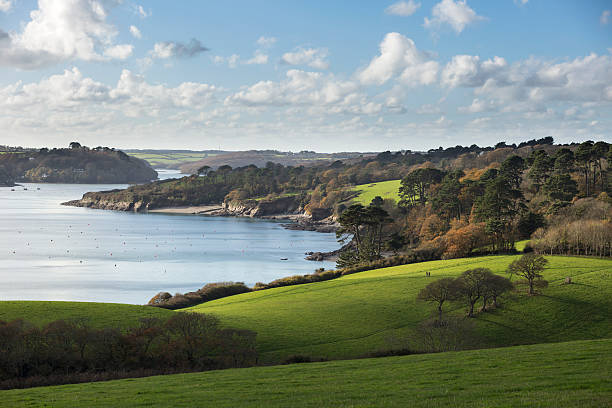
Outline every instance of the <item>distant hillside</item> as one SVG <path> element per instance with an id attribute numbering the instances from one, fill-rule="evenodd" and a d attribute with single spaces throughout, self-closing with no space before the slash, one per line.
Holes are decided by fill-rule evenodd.
<path id="1" fill-rule="evenodd" d="M 229 153 L 229 152 L 218 150 L 205 150 L 201 151 L 183 150 L 163 150 L 145 149 L 141 150 L 134 149 L 124 150 L 124 152 L 131 156 L 147 161 L 153 168 L 178 169 L 185 164 L 221 154 Z"/>
<path id="2" fill-rule="evenodd" d="M 129 156 L 123 152 L 106 147 L 98 147 L 90 149 L 74 142 L 70 148 L 54 149 L 27 150 L 19 152 L 5 152 L 0 155 L 0 185 L 11 185 L 15 182 L 82 183 L 86 184 L 135 183 L 151 181 L 157 178 L 157 173 L 146 161 Z"/>
<path id="3" fill-rule="evenodd" d="M 183 173 L 195 173 L 197 169 L 203 166 L 208 166 L 212 169 L 216 169 L 221 166 L 228 165 L 233 168 L 254 165 L 258 167 L 265 167 L 268 162 L 279 164 L 286 166 L 309 166 L 325 164 L 337 160 L 343 160 L 376 155 L 372 153 L 349 152 L 331 153 L 318 153 L 311 151 L 302 151 L 297 153 L 287 152 L 282 152 L 274 150 L 252 150 L 248 151 L 228 152 L 221 152 L 216 155 L 210 155 L 204 159 L 184 164 L 179 167 Z"/>

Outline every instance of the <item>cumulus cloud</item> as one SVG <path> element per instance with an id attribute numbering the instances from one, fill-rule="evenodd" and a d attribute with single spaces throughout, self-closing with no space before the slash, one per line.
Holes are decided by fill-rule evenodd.
<path id="1" fill-rule="evenodd" d="M 502 58 L 498 57 L 483 61 L 477 56 L 460 55 L 454 57 L 446 66 L 441 75 L 441 84 L 450 88 L 457 87 L 473 88 L 477 97 L 469 107 L 458 108 L 460 112 L 473 113 L 497 109 L 506 112 L 532 112 L 530 118 L 542 117 L 542 114 L 550 115 L 550 105 L 568 103 L 609 104 L 612 99 L 612 56 L 591 54 L 587 56 L 564 62 L 549 61 L 532 58 L 509 64 Z"/>
<path id="2" fill-rule="evenodd" d="M 482 100 L 477 98 L 475 98 L 469 106 L 461 107 L 457 108 L 459 112 L 468 113 L 479 113 L 487 111 L 491 111 L 496 110 L 497 106 L 494 101 L 489 100 L 489 101 Z"/>
<path id="3" fill-rule="evenodd" d="M 433 7 L 431 19 L 426 17 L 424 20 L 424 27 L 431 29 L 437 29 L 444 25 L 448 25 L 458 34 L 462 32 L 468 25 L 485 19 L 484 17 L 477 15 L 477 13 L 467 5 L 466 0 L 443 0 Z"/>
<path id="4" fill-rule="evenodd" d="M 0 0 L 0 11 L 4 12 L 8 12 L 11 9 L 14 2 L 14 0 Z"/>
<path id="5" fill-rule="evenodd" d="M 382 112 L 383 105 L 369 99 L 366 95 L 359 92 L 359 85 L 352 81 L 345 81 L 337 80 L 333 75 L 292 69 L 287 71 L 285 80 L 279 81 L 260 81 L 249 87 L 226 97 L 225 106 L 233 106 L 237 105 L 255 107 L 304 107 L 319 114 L 344 113 L 372 115 Z"/>
<path id="6" fill-rule="evenodd" d="M 118 33 L 114 26 L 106 21 L 109 9 L 116 5 L 116 1 L 108 0 L 91 1 L 85 0 L 74 0 L 70 2 L 62 0 L 38 0 L 38 8 L 30 13 L 30 20 L 19 33 L 0 33 L 0 65 L 11 66 L 24 69 L 32 69 L 66 60 L 76 59 L 88 61 L 99 61 L 116 58 L 125 59 L 131 46 L 124 44 L 115 44 L 114 40 Z"/>
<path id="7" fill-rule="evenodd" d="M 136 26 L 132 25 L 131 25 L 129 29 L 132 36 L 138 39 L 142 39 L 142 35 L 140 31 Z"/>
<path id="8" fill-rule="evenodd" d="M 156 115 L 164 109 L 172 108 L 181 109 L 195 109 L 207 106 L 213 101 L 218 90 L 215 86 L 201 83 L 185 82 L 175 87 L 168 87 L 164 85 L 153 85 L 146 82 L 144 78 L 124 69 L 115 87 L 109 86 L 83 76 L 78 67 L 63 71 L 63 74 L 54 75 L 36 82 L 25 84 L 21 82 L 0 89 L 0 107 L 6 115 L 22 112 L 24 107 L 28 107 L 28 117 L 43 123 L 53 116 L 48 112 L 73 112 L 79 116 L 85 113 L 111 113 L 118 116 L 137 117 Z"/>
<path id="9" fill-rule="evenodd" d="M 319 48 L 310 48 L 306 49 L 299 49 L 294 52 L 286 52 L 281 58 L 281 63 L 289 65 L 306 65 L 318 69 L 324 70 L 329 68 L 329 64 L 326 60 L 328 53 L 327 49 Z"/>
<path id="10" fill-rule="evenodd" d="M 392 15 L 400 16 L 405 17 L 410 16 L 416 12 L 419 7 L 420 9 L 421 3 L 417 3 L 413 0 L 407 1 L 400 1 L 395 3 L 391 5 L 385 9 L 385 13 Z"/>
<path id="11" fill-rule="evenodd" d="M 257 65 L 267 64 L 268 62 L 269 57 L 261 51 L 260 50 L 256 50 L 252 58 L 251 58 L 245 62 L 248 65 L 256 64 Z"/>
<path id="12" fill-rule="evenodd" d="M 265 48 L 269 48 L 273 46 L 277 41 L 278 40 L 274 37 L 270 37 L 262 36 L 257 40 L 257 43 L 260 47 Z"/>
<path id="13" fill-rule="evenodd" d="M 240 61 L 240 56 L 237 54 L 232 54 L 232 55 L 228 57 L 219 56 L 215 56 L 214 55 L 213 60 L 215 64 L 223 64 L 227 63 L 228 67 L 233 69 L 237 67 Z"/>
<path id="14" fill-rule="evenodd" d="M 204 47 L 200 41 L 194 38 L 188 43 L 185 43 L 170 41 L 159 42 L 154 45 L 154 49 L 150 53 L 153 58 L 166 59 L 175 57 L 178 58 L 187 58 L 194 57 L 210 49 Z"/>
<path id="15" fill-rule="evenodd" d="M 133 47 L 134 46 L 130 45 L 123 44 L 121 45 L 112 46 L 104 50 L 104 56 L 114 59 L 124 60 L 131 56 L 133 51 Z"/>
<path id="16" fill-rule="evenodd" d="M 434 83 L 437 78 L 438 68 L 438 63 L 434 61 L 425 53 L 417 49 L 414 41 L 398 33 L 393 32 L 386 35 L 380 45 L 380 55 L 374 57 L 367 67 L 356 75 L 363 84 L 373 84 L 382 85 L 396 76 L 402 83 L 410 85 L 416 85 L 420 84 L 425 85 Z"/>
<path id="17" fill-rule="evenodd" d="M 607 25 L 609 22 L 611 11 L 609 10 L 604 10 L 601 15 L 600 18 L 600 24 L 605 25 Z"/>
<path id="18" fill-rule="evenodd" d="M 475 87 L 482 86 L 490 78 L 496 76 L 500 78 L 498 74 L 504 70 L 508 65 L 505 59 L 497 56 L 492 59 L 481 61 L 479 56 L 462 55 L 458 55 L 453 57 L 451 61 L 446 65 L 441 74 L 441 84 L 445 86 L 454 87 L 462 86 L 465 87 Z"/>

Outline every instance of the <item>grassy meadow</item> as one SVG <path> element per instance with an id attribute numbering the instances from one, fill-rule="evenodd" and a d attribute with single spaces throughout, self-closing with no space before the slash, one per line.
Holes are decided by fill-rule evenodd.
<path id="1" fill-rule="evenodd" d="M 9 321 L 17 319 L 22 319 L 37 325 L 42 325 L 57 320 L 82 320 L 95 328 L 115 327 L 120 328 L 132 327 L 138 325 L 140 318 L 151 317 L 157 317 L 162 318 L 171 316 L 172 312 L 167 310 L 145 306 L 122 304 L 85 302 L 9 301 L 0 301 L 0 320 Z"/>
<path id="2" fill-rule="evenodd" d="M 489 256 L 412 264 L 363 272 L 328 281 L 273 289 L 238 295 L 202 304 L 185 310 L 215 314 L 227 326 L 255 330 L 258 334 L 258 347 L 262 361 L 278 362 L 292 355 L 301 354 L 317 358 L 341 359 L 362 356 L 376 350 L 414 346 L 409 339 L 418 323 L 432 316 L 435 306 L 416 299 L 417 292 L 431 281 L 444 277 L 455 277 L 467 269 L 485 267 L 504 275 L 507 265 L 518 256 Z M 572 257 L 551 256 L 544 274 L 550 285 L 538 296 L 530 297 L 524 292 L 513 292 L 503 302 L 502 308 L 479 314 L 475 321 L 482 347 L 489 347 L 612 337 L 612 260 Z M 464 313 L 464 306 L 452 303 L 444 306 L 446 313 L 460 315 Z M 563 285 L 566 276 L 571 276 L 575 284 Z M 427 271 L 431 273 L 430 277 L 424 276 Z"/>
<path id="3" fill-rule="evenodd" d="M 374 197 L 379 196 L 385 199 L 391 199 L 399 202 L 399 189 L 401 180 L 391 180 L 382 182 L 364 184 L 355 186 L 354 190 L 359 192 L 359 194 L 353 201 L 353 203 L 359 203 L 363 205 L 369 205 Z"/>
<path id="4" fill-rule="evenodd" d="M 18 390 L 0 391 L 3 407 L 137 407 L 160 406 L 187 407 L 264 407 L 268 406 L 303 407 L 385 407 L 390 406 L 425 407 L 603 407 L 612 405 L 612 340 L 606 339 L 457 352 L 267 367 L 260 367 L 152 377 Z"/>

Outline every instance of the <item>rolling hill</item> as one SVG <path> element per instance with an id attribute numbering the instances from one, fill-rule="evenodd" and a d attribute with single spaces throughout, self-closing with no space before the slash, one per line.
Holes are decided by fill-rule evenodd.
<path id="1" fill-rule="evenodd" d="M 416 300 L 417 292 L 434 279 L 445 277 L 455 277 L 467 269 L 485 267 L 501 275 L 515 256 L 489 256 L 412 264 L 363 272 L 328 281 L 252 292 L 209 302 L 184 310 L 215 314 L 226 326 L 255 330 L 258 334 L 258 346 L 261 359 L 267 362 L 278 362 L 292 355 L 300 354 L 318 358 L 342 359 L 363 356 L 374 351 L 399 347 L 414 348 L 409 340 L 417 324 L 430 317 L 434 309 L 432 305 Z M 540 296 L 530 297 L 523 292 L 512 293 L 500 309 L 480 314 L 475 321 L 481 347 L 491 347 L 612 337 L 612 260 L 554 256 L 546 258 L 550 261 L 543 275 L 550 283 Z M 446 307 L 447 313 L 464 314 L 464 306 L 452 304 Z M 566 276 L 571 276 L 574 284 L 563 285 Z M 426 271 L 431 272 L 431 277 L 424 276 Z"/>

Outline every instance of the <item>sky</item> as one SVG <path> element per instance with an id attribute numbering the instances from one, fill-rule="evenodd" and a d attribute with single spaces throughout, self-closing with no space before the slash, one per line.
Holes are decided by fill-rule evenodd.
<path id="1" fill-rule="evenodd" d="M 474 144 L 486 146 L 502 141 L 510 143 L 553 135 L 557 143 L 590 140 L 612 141 L 612 0 L 431 0 L 384 1 L 366 0 L 251 1 L 0 0 L 0 144 L 33 147 L 67 146 L 73 140 L 92 147 L 243 150 L 247 149 L 310 150 L 322 152 L 352 151 L 415 150 Z"/>

